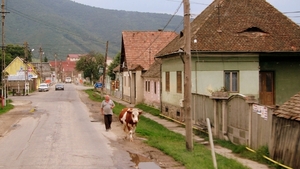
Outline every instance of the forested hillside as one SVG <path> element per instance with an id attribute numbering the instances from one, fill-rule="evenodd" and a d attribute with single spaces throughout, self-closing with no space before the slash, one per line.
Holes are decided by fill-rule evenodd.
<path id="1" fill-rule="evenodd" d="M 108 54 L 113 57 L 120 51 L 121 37 L 121 32 L 125 30 L 154 30 L 163 29 L 166 31 L 181 31 L 183 16 L 175 16 L 169 24 L 167 24 L 173 15 L 167 14 L 159 14 L 121 11 L 97 8 L 84 5 L 68 0 L 6 0 L 5 7 L 7 12 L 5 19 L 5 44 L 23 45 L 26 40 L 30 48 L 35 50 L 32 52 L 34 58 L 38 58 L 39 54 L 38 51 L 40 47 L 44 50 L 44 55 L 50 60 L 54 58 L 55 52 L 60 59 L 65 59 L 68 53 L 87 53 L 91 51 L 98 52 L 104 54 L 107 40 L 109 41 Z"/>

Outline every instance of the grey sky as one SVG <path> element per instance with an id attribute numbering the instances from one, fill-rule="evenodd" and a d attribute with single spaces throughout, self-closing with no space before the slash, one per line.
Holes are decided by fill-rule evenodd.
<path id="1" fill-rule="evenodd" d="M 170 14 L 183 15 L 183 7 L 182 5 L 177 13 L 176 12 L 182 2 L 179 0 L 71 0 L 79 3 L 91 6 L 96 7 L 107 9 L 121 10 L 130 11 L 147 12 L 154 13 L 165 13 Z M 298 0 L 266 0 L 268 2 L 280 11 L 284 13 L 287 12 L 294 12 L 292 13 L 285 14 L 292 19 L 292 20 L 298 24 L 300 24 L 300 1 Z M 191 9 L 191 13 L 194 17 L 200 14 L 213 0 L 190 0 Z M 299 13 L 295 13 L 297 10 Z"/>

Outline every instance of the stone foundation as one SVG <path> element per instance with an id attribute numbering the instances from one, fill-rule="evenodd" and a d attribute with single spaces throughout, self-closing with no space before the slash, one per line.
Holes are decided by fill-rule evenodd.
<path id="1" fill-rule="evenodd" d="M 183 107 L 182 109 L 179 105 L 175 106 L 171 104 L 166 103 L 162 103 L 162 111 L 161 109 L 162 114 L 178 121 L 184 122 L 184 120 Z"/>

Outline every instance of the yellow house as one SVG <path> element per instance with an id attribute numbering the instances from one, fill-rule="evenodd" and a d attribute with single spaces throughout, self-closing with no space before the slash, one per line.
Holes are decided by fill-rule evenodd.
<path id="1" fill-rule="evenodd" d="M 28 86 L 28 90 L 35 91 L 38 87 L 40 83 L 40 79 L 37 72 L 34 67 L 31 63 L 25 63 L 23 59 L 19 57 L 17 57 L 3 70 L 8 74 L 7 81 L 7 86 L 9 91 L 11 91 L 17 88 L 19 90 L 24 90 L 25 88 L 25 82 L 27 82 Z"/>

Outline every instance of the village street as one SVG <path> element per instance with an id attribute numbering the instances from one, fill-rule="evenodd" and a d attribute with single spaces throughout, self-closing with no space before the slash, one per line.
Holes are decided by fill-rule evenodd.
<path id="1" fill-rule="evenodd" d="M 106 132 L 101 118 L 98 113 L 100 104 L 89 100 L 86 93 L 82 90 L 84 86 L 77 86 L 73 84 L 65 84 L 65 91 L 54 91 L 53 85 L 48 92 L 36 92 L 32 93 L 28 96 L 13 96 L 9 97 L 14 101 L 15 108 L 8 113 L 0 116 L 0 122 L 1 126 L 0 135 L 0 168 L 26 169 L 45 168 L 51 168 L 55 169 L 60 168 L 77 169 L 88 168 L 86 169 L 99 168 L 118 168 L 122 169 L 133 168 L 144 163 L 158 168 L 157 162 L 165 168 L 177 167 L 177 168 L 185 168 L 173 159 L 156 149 L 144 144 L 142 140 L 137 140 L 133 143 L 122 139 L 123 134 L 120 125 L 115 117 L 111 132 Z M 151 155 L 151 158 L 146 157 Z"/>

